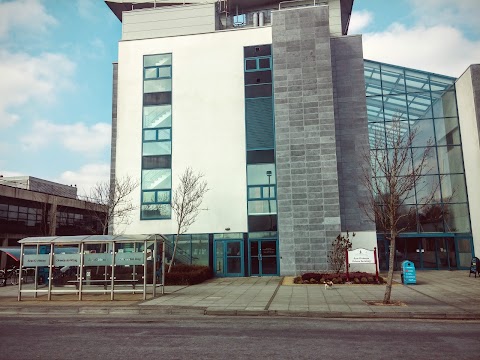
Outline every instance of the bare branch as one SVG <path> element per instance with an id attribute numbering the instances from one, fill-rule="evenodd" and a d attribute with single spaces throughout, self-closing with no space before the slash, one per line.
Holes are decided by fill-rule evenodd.
<path id="1" fill-rule="evenodd" d="M 368 193 L 363 202 L 359 204 L 371 221 L 375 221 L 378 230 L 383 232 L 390 243 L 389 271 L 384 301 L 386 303 L 390 302 L 394 266 L 395 240 L 400 233 L 411 229 L 412 225 L 417 223 L 416 207 L 407 205 L 413 203 L 419 203 L 418 195 L 421 188 L 423 195 L 421 203 L 427 205 L 434 201 L 438 186 L 420 188 L 420 180 L 432 170 L 433 166 L 430 162 L 432 141 L 430 140 L 420 148 L 414 146 L 417 135 L 417 129 L 409 130 L 408 122 L 396 115 L 391 122 L 385 123 L 385 128 L 374 132 L 370 145 L 370 149 L 365 149 L 363 156 L 364 162 L 372 167 L 364 169 L 361 180 Z M 437 218 L 444 215 L 436 204 L 433 209 L 429 209 L 431 218 Z"/>
<path id="2" fill-rule="evenodd" d="M 180 235 L 185 233 L 188 229 L 196 220 L 199 214 L 203 210 L 207 210 L 201 208 L 204 196 L 209 190 L 207 187 L 207 182 L 203 180 L 204 176 L 202 173 L 195 173 L 189 166 L 179 178 L 179 184 L 173 193 L 171 206 L 176 218 L 177 224 L 177 233 L 171 262 L 168 271 L 170 272 L 176 252 L 178 242 Z"/>
<path id="3" fill-rule="evenodd" d="M 118 227 L 122 225 L 128 225 L 131 221 L 130 217 L 133 211 L 137 208 L 130 199 L 130 195 L 139 185 L 138 181 L 129 176 L 125 176 L 119 179 L 116 178 L 112 183 L 107 181 L 97 183 L 91 190 L 90 194 L 84 198 L 91 203 L 89 209 L 91 216 L 101 224 L 103 234 L 109 233 L 109 227 L 113 228 L 113 232 L 117 232 Z M 95 204 L 103 205 L 106 209 L 106 212 L 102 213 L 94 210 Z"/>

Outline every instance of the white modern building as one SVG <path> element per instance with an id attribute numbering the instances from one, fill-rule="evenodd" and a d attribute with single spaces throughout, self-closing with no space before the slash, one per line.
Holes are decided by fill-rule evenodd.
<path id="1" fill-rule="evenodd" d="M 178 185 L 180 175 L 189 167 L 205 176 L 209 189 L 201 206 L 206 208 L 182 238 L 182 259 L 193 263 L 210 265 L 218 276 L 286 275 L 328 269 L 327 256 L 330 244 L 340 232 L 355 232 L 354 248 L 379 248 L 379 258 L 384 267 L 389 248 L 358 204 L 367 193 L 359 180 L 366 164 L 361 152 L 369 146 L 369 133 L 379 122 L 388 122 L 388 107 L 404 108 L 410 122 L 427 119 L 433 125 L 448 117 L 448 124 L 460 132 L 458 123 L 464 121 L 458 143 L 441 143 L 438 130 L 438 149 L 448 151 L 452 146 L 461 165 L 454 173 L 455 184 L 462 184 L 459 192 L 466 194 L 454 204 L 448 204 L 451 217 L 462 218 L 461 226 L 453 227 L 451 219 L 440 218 L 441 227 L 424 227 L 419 213 L 414 228 L 402 242 L 401 256 L 408 257 L 420 268 L 463 268 L 473 255 L 473 240 L 480 242 L 480 228 L 472 228 L 470 217 L 479 216 L 480 192 L 465 190 L 475 187 L 468 182 L 469 173 L 476 180 L 480 168 L 479 129 L 479 66 L 472 66 L 459 80 L 392 66 L 385 72 L 389 65 L 364 61 L 361 35 L 348 35 L 348 26 L 354 0 L 309 0 L 301 1 L 253 0 L 128 1 L 106 0 L 107 5 L 122 23 L 122 38 L 119 43 L 118 63 L 114 64 L 113 89 L 112 178 L 127 175 L 141 179 L 141 186 L 130 195 L 137 207 L 125 232 L 176 234 L 177 225 L 170 206 L 172 192 Z M 453 96 L 455 111 L 440 116 L 433 109 L 446 103 L 444 93 Z M 462 145 L 470 147 L 463 168 Z M 439 194 L 439 204 L 446 209 L 445 196 Z M 431 100 L 414 110 L 414 103 Z M 374 265 L 363 265 L 365 270 L 372 270 Z M 391 102 L 387 95 L 398 97 Z"/>

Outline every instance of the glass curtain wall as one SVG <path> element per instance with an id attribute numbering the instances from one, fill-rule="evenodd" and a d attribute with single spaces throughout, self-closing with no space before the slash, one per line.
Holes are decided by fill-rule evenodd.
<path id="1" fill-rule="evenodd" d="M 208 266 L 209 264 L 209 234 L 182 234 L 179 238 L 175 260 L 177 263 L 197 265 Z M 173 251 L 176 235 L 167 235 L 166 252 L 167 258 L 171 258 Z"/>
<path id="2" fill-rule="evenodd" d="M 406 227 L 406 231 L 397 241 L 396 253 L 398 262 L 404 259 L 412 261 L 420 268 L 449 268 L 464 267 L 464 258 L 471 257 L 471 230 L 464 170 L 461 139 L 458 118 L 454 78 L 366 60 L 364 64 L 365 74 L 369 137 L 371 151 L 393 151 L 387 135 L 394 121 L 399 121 L 401 131 L 407 136 L 415 131 L 415 138 L 408 152 L 410 166 L 416 166 L 427 149 L 428 155 L 422 176 L 411 193 L 406 195 L 402 211 L 412 216 L 405 217 L 401 226 Z M 379 257 L 388 260 L 388 245 L 381 236 L 379 243 Z M 376 225 L 380 236 L 384 230 Z M 382 174 L 372 174 L 382 180 Z M 462 242 L 459 237 L 464 235 L 467 239 Z"/>
<path id="3" fill-rule="evenodd" d="M 171 219 L 171 165 L 172 143 L 172 105 L 171 101 L 172 81 L 172 54 L 161 54 L 144 56 L 143 81 L 144 86 L 142 140 L 142 179 L 141 208 L 141 219 L 145 220 L 152 219 Z"/>
<path id="4" fill-rule="evenodd" d="M 248 237 L 248 241 L 245 245 L 249 274 L 254 276 L 275 275 L 279 273 L 279 262 L 277 226 L 277 198 L 275 152 L 275 135 L 273 97 L 272 51 L 271 44 L 245 47 L 244 52 L 245 109 L 247 162 Z M 263 234 L 268 234 L 268 239 L 263 239 Z"/>
<path id="5" fill-rule="evenodd" d="M 453 78 L 413 70 L 371 61 L 365 61 L 365 73 L 369 135 L 371 150 L 391 150 L 391 145 L 385 140 L 385 149 L 374 149 L 379 143 L 379 137 L 384 140 L 393 120 L 401 120 L 401 130 L 406 134 L 415 130 L 416 136 L 411 148 L 409 161 L 414 165 L 418 164 L 424 151 L 429 147 L 429 154 L 423 176 L 416 185 L 415 191 L 406 199 L 405 214 L 413 207 L 414 218 L 408 220 L 408 232 L 429 233 L 470 233 L 470 222 L 467 198 L 459 124 L 456 101 L 455 87 Z M 433 191 L 433 198 L 430 202 L 426 200 Z"/>

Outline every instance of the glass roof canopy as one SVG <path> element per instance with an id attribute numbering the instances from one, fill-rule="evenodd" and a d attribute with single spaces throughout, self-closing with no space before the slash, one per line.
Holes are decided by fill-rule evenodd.
<path id="1" fill-rule="evenodd" d="M 434 117 L 434 106 L 441 101 L 442 97 L 446 92 L 454 89 L 455 78 L 373 61 L 364 60 L 364 72 L 366 91 L 367 112 L 369 125 L 369 133 L 371 146 L 375 143 L 375 130 L 384 130 L 389 127 L 388 122 L 395 119 L 408 120 L 401 124 L 407 133 L 409 124 L 413 124 L 415 120 Z"/>
<path id="2" fill-rule="evenodd" d="M 443 92 L 450 89 L 456 80 L 455 78 L 429 73 L 373 61 L 365 60 L 364 62 L 366 89 L 366 97 L 382 95 L 385 99 L 383 107 L 378 101 L 367 102 L 367 110 L 369 117 L 369 121 L 378 121 L 382 118 L 381 114 L 385 112 L 385 121 L 391 120 L 393 114 L 409 115 L 409 119 L 419 118 L 423 118 L 425 113 L 427 113 L 432 104 L 430 97 L 430 92 Z M 408 110 L 405 106 L 405 103 L 394 97 L 400 94 L 408 94 Z"/>

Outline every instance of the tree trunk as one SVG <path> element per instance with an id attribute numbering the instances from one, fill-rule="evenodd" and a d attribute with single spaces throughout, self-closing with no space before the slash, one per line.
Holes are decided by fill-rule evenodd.
<path id="1" fill-rule="evenodd" d="M 171 269 L 173 265 L 174 259 L 176 254 L 177 246 L 179 238 L 179 234 L 177 232 L 176 238 L 175 236 L 174 249 L 172 255 L 171 261 L 169 265 L 168 272 L 169 274 L 171 271 Z"/>
<path id="2" fill-rule="evenodd" d="M 389 304 L 390 302 L 391 294 L 393 279 L 394 266 L 395 258 L 395 241 L 396 235 L 397 234 L 393 233 L 391 235 L 390 244 L 389 265 L 389 269 L 387 279 L 387 283 L 383 301 L 384 304 Z"/>

